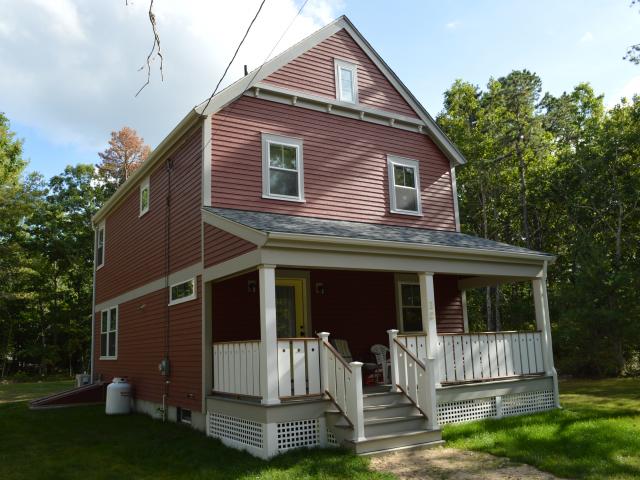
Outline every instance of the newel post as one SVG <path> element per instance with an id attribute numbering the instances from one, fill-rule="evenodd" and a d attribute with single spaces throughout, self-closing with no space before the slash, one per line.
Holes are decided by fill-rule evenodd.
<path id="1" fill-rule="evenodd" d="M 267 405 L 280 403 L 279 393 L 278 378 L 277 335 L 275 294 L 275 265 L 262 265 L 258 267 L 259 277 L 260 323 L 261 338 L 260 359 L 260 383 L 262 398 L 262 403 Z"/>
<path id="2" fill-rule="evenodd" d="M 423 397 L 425 400 L 425 412 L 427 415 L 427 429 L 439 429 L 439 424 L 437 418 L 437 405 L 436 382 L 436 367 L 435 369 L 436 361 L 432 357 L 431 359 L 427 358 L 425 361 L 426 377 L 427 375 L 426 384 L 426 391 Z"/>
<path id="3" fill-rule="evenodd" d="M 323 396 L 327 390 L 328 386 L 328 364 L 327 353 L 326 348 L 324 344 L 329 341 L 328 339 L 330 334 L 327 332 L 321 332 L 317 334 L 319 338 L 319 343 L 320 375 L 321 391 Z"/>
<path id="4" fill-rule="evenodd" d="M 532 280 L 532 287 L 535 311 L 537 329 L 541 332 L 541 339 L 543 350 L 543 354 L 545 373 L 553 378 L 554 386 L 554 394 L 556 407 L 560 407 L 557 374 L 554 364 L 551 329 L 550 320 L 546 276 L 547 268 L 547 264 L 545 261 L 542 276 Z"/>
<path id="5" fill-rule="evenodd" d="M 399 331 L 396 329 L 391 329 L 387 331 L 389 338 L 390 359 L 391 365 L 391 391 L 394 392 L 398 391 L 398 386 L 397 388 L 399 372 L 398 359 L 397 352 L 398 354 L 398 348 L 395 340 L 396 340 Z"/>
<path id="6" fill-rule="evenodd" d="M 362 387 L 362 362 L 351 362 L 349 365 L 352 372 L 352 382 L 350 386 L 351 392 L 348 393 L 351 398 L 350 404 L 353 408 L 353 412 L 348 412 L 348 416 L 352 419 L 353 424 L 354 436 L 354 441 L 361 441 L 365 439 L 364 426 L 363 388 Z"/>

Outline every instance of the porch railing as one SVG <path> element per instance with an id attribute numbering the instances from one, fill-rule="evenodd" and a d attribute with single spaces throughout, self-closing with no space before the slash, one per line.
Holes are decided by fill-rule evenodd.
<path id="1" fill-rule="evenodd" d="M 511 331 L 507 332 L 488 332 L 468 334 L 438 334 L 436 357 L 438 383 L 447 383 L 496 379 L 535 374 L 541 374 L 545 372 L 542 350 L 541 332 L 524 332 Z M 419 358 L 425 358 L 427 338 L 423 333 L 416 335 L 398 335 L 398 341 Z"/>
<path id="2" fill-rule="evenodd" d="M 436 409 L 436 396 L 434 359 L 428 359 L 425 351 L 421 361 L 417 356 L 417 352 L 410 351 L 406 344 L 396 337 L 397 331 L 394 330 L 390 337 L 391 343 L 391 357 L 398 363 L 392 367 L 394 371 L 393 377 L 396 377 L 396 385 L 409 399 L 427 419 L 427 425 L 429 429 L 437 428 Z"/>
<path id="3" fill-rule="evenodd" d="M 218 342 L 213 344 L 212 348 L 213 364 L 213 392 L 247 396 L 261 397 L 260 374 L 260 356 L 261 340 L 248 340 L 246 341 Z M 279 397 L 286 398 L 321 394 L 320 377 L 319 342 L 318 338 L 282 338 L 277 341 L 278 351 L 278 373 Z"/>

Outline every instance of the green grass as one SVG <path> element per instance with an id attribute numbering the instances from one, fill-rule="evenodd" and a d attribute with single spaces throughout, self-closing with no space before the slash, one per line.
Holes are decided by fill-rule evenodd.
<path id="1" fill-rule="evenodd" d="M 103 406 L 90 406 L 34 411 L 29 411 L 25 402 L 0 404 L 0 480 L 23 479 L 27 480 L 50 479 L 151 479 L 155 480 L 174 479 L 389 479 L 394 477 L 370 471 L 368 459 L 335 449 L 293 451 L 266 462 L 239 451 L 225 447 L 219 441 L 208 438 L 186 426 L 160 422 L 143 415 L 118 416 L 106 417 Z"/>
<path id="2" fill-rule="evenodd" d="M 76 383 L 72 380 L 58 380 L 54 381 L 48 381 L 24 383 L 0 383 L 0 404 L 11 402 L 32 400 L 41 397 L 62 391 L 72 388 Z"/>
<path id="3" fill-rule="evenodd" d="M 448 445 L 456 448 L 482 451 L 532 465 L 559 476 L 589 479 L 623 479 L 640 478 L 640 379 L 611 379 L 609 380 L 567 381 L 560 384 L 562 409 L 533 415 L 447 426 L 444 430 L 444 437 Z"/>

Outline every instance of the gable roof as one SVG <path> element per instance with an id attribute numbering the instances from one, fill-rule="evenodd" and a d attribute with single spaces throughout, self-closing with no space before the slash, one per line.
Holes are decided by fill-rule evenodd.
<path id="1" fill-rule="evenodd" d="M 507 256 L 518 256 L 550 261 L 556 259 L 553 255 L 483 238 L 457 232 L 410 227 L 394 226 L 352 221 L 337 220 L 272 213 L 210 207 L 203 207 L 203 210 L 216 216 L 270 236 L 274 234 L 301 235 L 321 239 L 336 238 L 360 241 L 391 242 L 400 245 L 422 246 L 433 249 L 461 249 Z"/>
<path id="2" fill-rule="evenodd" d="M 453 164 L 460 165 L 466 162 L 462 154 L 438 126 L 433 118 L 369 43 L 356 28 L 347 17 L 343 15 L 252 71 L 217 94 L 212 99 L 203 102 L 195 108 L 196 112 L 205 115 L 214 114 L 236 99 L 245 92 L 282 67 L 336 33 L 343 29 L 347 32 L 390 82 L 423 122 L 427 133 Z"/>
<path id="3" fill-rule="evenodd" d="M 343 29 L 348 33 L 414 110 L 424 125 L 426 132 L 452 164 L 460 165 L 466 162 L 462 154 L 438 126 L 432 117 L 350 21 L 347 17 L 343 15 L 315 32 L 222 90 L 213 97 L 201 103 L 189 111 L 181 121 L 150 154 L 144 163 L 116 191 L 93 217 L 92 222 L 96 225 L 104 219 L 110 210 L 114 208 L 137 184 L 145 176 L 149 174 L 154 166 L 168 153 L 182 136 L 204 118 L 217 112 L 238 98 L 269 75 L 329 37 Z"/>

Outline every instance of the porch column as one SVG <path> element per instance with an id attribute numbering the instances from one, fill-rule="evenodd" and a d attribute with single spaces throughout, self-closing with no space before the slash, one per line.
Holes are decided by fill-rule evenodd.
<path id="1" fill-rule="evenodd" d="M 260 384 L 263 404 L 276 404 L 280 403 L 278 387 L 277 333 L 276 320 L 275 289 L 275 265 L 262 265 L 258 267 L 259 277 L 260 323 L 261 338 L 260 359 Z"/>
<path id="2" fill-rule="evenodd" d="M 546 276 L 547 265 L 545 261 L 542 277 L 533 279 L 532 287 L 537 328 L 541 333 L 543 356 L 545 368 L 545 373 L 553 377 L 555 402 L 557 407 L 560 407 L 557 374 L 554 365 L 552 341 L 549 311 Z"/>
<path id="3" fill-rule="evenodd" d="M 422 323 L 423 329 L 427 334 L 427 340 L 426 351 L 428 360 L 435 360 L 434 364 L 435 372 L 439 372 L 439 363 L 440 359 L 437 356 L 437 332 L 434 289 L 433 276 L 433 272 L 422 272 L 418 274 L 420 287 L 421 307 Z M 440 386 L 440 379 L 436 377 L 436 386 Z"/>

